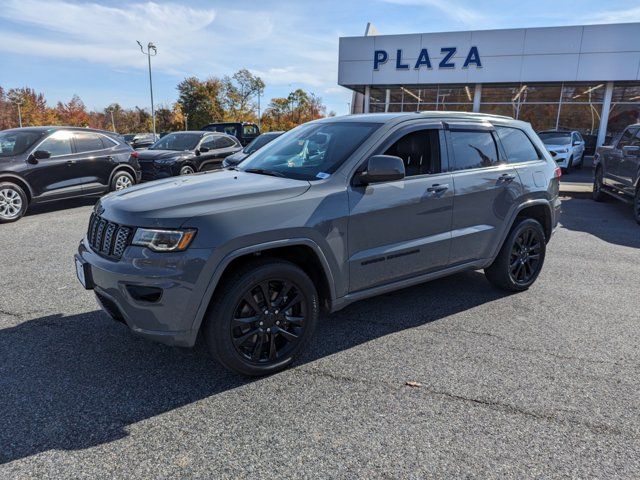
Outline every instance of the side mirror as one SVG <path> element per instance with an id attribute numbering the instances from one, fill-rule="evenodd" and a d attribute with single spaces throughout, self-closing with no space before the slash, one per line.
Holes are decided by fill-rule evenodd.
<path id="1" fill-rule="evenodd" d="M 374 183 L 387 182 L 403 179 L 405 176 L 405 169 L 403 160 L 400 157 L 387 155 L 376 155 L 369 158 L 365 170 L 359 174 L 358 178 L 359 182 L 366 185 Z"/>
<path id="2" fill-rule="evenodd" d="M 576 146 L 580 145 L 580 141 L 576 141 L 578 140 L 574 141 L 573 141 L 572 145 L 575 146 Z"/>
<path id="3" fill-rule="evenodd" d="M 201 146 L 199 149 L 200 152 L 203 153 L 209 152 L 211 150 L 207 147 Z"/>
<path id="4" fill-rule="evenodd" d="M 624 155 L 633 156 L 640 156 L 640 146 L 634 145 L 630 145 L 626 146 L 623 146 L 622 150 Z"/>
<path id="5" fill-rule="evenodd" d="M 34 152 L 33 152 L 28 158 L 29 163 L 36 164 L 37 164 L 39 159 L 40 160 L 47 159 L 51 157 L 51 153 L 47 151 L 43 150 L 38 150 Z"/>

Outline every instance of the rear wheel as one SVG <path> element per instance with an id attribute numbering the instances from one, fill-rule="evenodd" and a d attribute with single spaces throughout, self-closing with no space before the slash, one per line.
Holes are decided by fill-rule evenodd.
<path id="1" fill-rule="evenodd" d="M 110 189 L 111 187 L 111 191 L 117 191 L 125 189 L 130 187 L 134 185 L 135 181 L 132 175 L 126 171 L 122 170 L 115 173 L 112 179 Z"/>
<path id="2" fill-rule="evenodd" d="M 607 194 L 603 190 L 603 171 L 601 167 L 598 167 L 594 175 L 593 189 L 592 196 L 593 200 L 599 202 L 604 202 L 607 198 Z"/>
<path id="3" fill-rule="evenodd" d="M 494 262 L 485 270 L 486 277 L 493 285 L 508 291 L 522 291 L 528 289 L 536 280 L 543 266 L 546 250 L 545 234 L 542 227 L 538 221 L 529 218 L 522 220 L 513 227 Z"/>
<path id="4" fill-rule="evenodd" d="M 319 313 L 319 303 L 316 288 L 305 272 L 294 264 L 276 259 L 269 259 L 250 264 L 231 275 L 216 293 L 204 326 L 204 334 L 212 356 L 228 369 L 244 375 L 255 376 L 271 374 L 286 368 L 297 358 L 313 334 Z"/>
<path id="5" fill-rule="evenodd" d="M 0 223 L 8 223 L 16 221 L 23 217 L 26 212 L 28 205 L 28 199 L 23 189 L 19 186 L 13 183 L 7 182 L 2 182 L 0 185 Z"/>

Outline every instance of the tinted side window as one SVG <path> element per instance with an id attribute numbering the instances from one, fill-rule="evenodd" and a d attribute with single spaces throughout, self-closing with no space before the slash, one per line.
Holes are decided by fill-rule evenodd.
<path id="1" fill-rule="evenodd" d="M 230 147 L 235 146 L 235 143 L 231 138 L 227 137 L 220 137 L 216 139 L 216 148 L 226 148 Z"/>
<path id="2" fill-rule="evenodd" d="M 209 137 L 205 137 L 204 141 L 202 142 L 200 146 L 212 149 L 218 148 L 215 143 L 216 137 L 214 136 L 207 136 Z"/>
<path id="3" fill-rule="evenodd" d="M 385 155 L 391 155 L 400 157 L 404 161 L 406 176 L 440 173 L 440 156 L 439 133 L 438 129 L 427 129 L 409 133 L 401 138 L 385 151 Z"/>
<path id="4" fill-rule="evenodd" d="M 258 133 L 257 127 L 254 125 L 244 125 L 243 128 L 243 134 L 246 135 L 250 136 L 253 135 L 257 135 Z"/>
<path id="5" fill-rule="evenodd" d="M 74 135 L 76 146 L 77 153 L 89 152 L 103 149 L 103 145 L 101 140 L 98 135 L 90 133 L 75 133 Z"/>
<path id="6" fill-rule="evenodd" d="M 114 140 L 106 136 L 100 136 L 103 146 L 106 149 L 111 148 L 118 145 L 118 143 Z"/>
<path id="7" fill-rule="evenodd" d="M 507 127 L 496 127 L 496 131 L 504 149 L 509 163 L 517 163 L 541 159 L 540 156 L 527 135 L 519 129 Z"/>
<path id="8" fill-rule="evenodd" d="M 453 170 L 462 170 L 492 166 L 498 164 L 498 158 L 496 145 L 492 134 L 488 131 L 457 131 L 453 130 L 451 132 L 451 140 L 454 160 L 453 165 Z"/>
<path id="9" fill-rule="evenodd" d="M 628 146 L 633 144 L 634 137 L 636 132 L 636 129 L 632 128 L 628 128 L 623 134 L 618 144 L 618 148 L 621 149 L 625 146 Z"/>
<path id="10" fill-rule="evenodd" d="M 53 156 L 67 155 L 73 153 L 71 143 L 71 137 L 68 133 L 60 132 L 62 133 L 57 133 L 46 139 L 38 148 L 38 150 L 43 150 L 49 152 L 53 158 Z"/>
<path id="11" fill-rule="evenodd" d="M 223 130 L 223 132 L 229 135 L 237 136 L 237 130 L 236 126 L 225 126 Z"/>

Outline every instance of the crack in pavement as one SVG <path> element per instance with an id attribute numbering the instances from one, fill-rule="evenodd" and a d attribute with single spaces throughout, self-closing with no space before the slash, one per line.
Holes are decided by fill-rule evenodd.
<path id="1" fill-rule="evenodd" d="M 495 410 L 518 415 L 523 415 L 535 419 L 560 424 L 583 427 L 596 434 L 625 436 L 631 439 L 638 439 L 632 435 L 625 435 L 624 431 L 614 426 L 560 417 L 551 413 L 541 413 L 533 411 L 507 403 L 464 396 L 442 390 L 438 390 L 424 384 L 418 388 L 411 388 L 411 390 L 422 391 L 429 395 L 444 397 L 449 400 L 469 403 Z M 320 369 L 311 369 L 299 367 L 290 371 L 296 374 L 308 374 L 331 379 L 331 380 L 375 386 L 385 386 L 390 390 L 399 391 L 407 388 L 404 381 L 398 383 L 385 380 L 373 380 L 345 375 L 340 375 Z"/>

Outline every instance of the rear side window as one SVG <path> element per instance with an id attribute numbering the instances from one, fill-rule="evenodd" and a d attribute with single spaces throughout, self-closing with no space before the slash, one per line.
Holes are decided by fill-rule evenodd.
<path id="1" fill-rule="evenodd" d="M 216 147 L 214 148 L 226 148 L 230 147 L 235 146 L 235 143 L 231 138 L 227 137 L 217 137 L 215 143 Z"/>
<path id="2" fill-rule="evenodd" d="M 118 143 L 113 139 L 106 136 L 99 136 L 102 141 L 103 147 L 106 149 L 111 148 L 118 145 Z"/>
<path id="3" fill-rule="evenodd" d="M 516 163 L 539 160 L 541 157 L 529 138 L 523 131 L 516 128 L 504 127 L 496 127 L 496 131 L 501 143 L 504 148 L 509 163 Z"/>
<path id="4" fill-rule="evenodd" d="M 454 159 L 453 166 L 453 170 L 464 170 L 478 168 L 489 167 L 498 164 L 498 159 L 496 143 L 490 131 L 470 131 L 452 130 L 450 133 Z"/>
<path id="5" fill-rule="evenodd" d="M 244 125 L 243 128 L 243 135 L 248 136 L 256 135 L 258 134 L 258 130 L 256 126 L 254 125 Z"/>
<path id="6" fill-rule="evenodd" d="M 103 149 L 103 144 L 99 136 L 95 134 L 89 133 L 74 133 L 75 140 L 77 153 L 89 152 Z"/>

